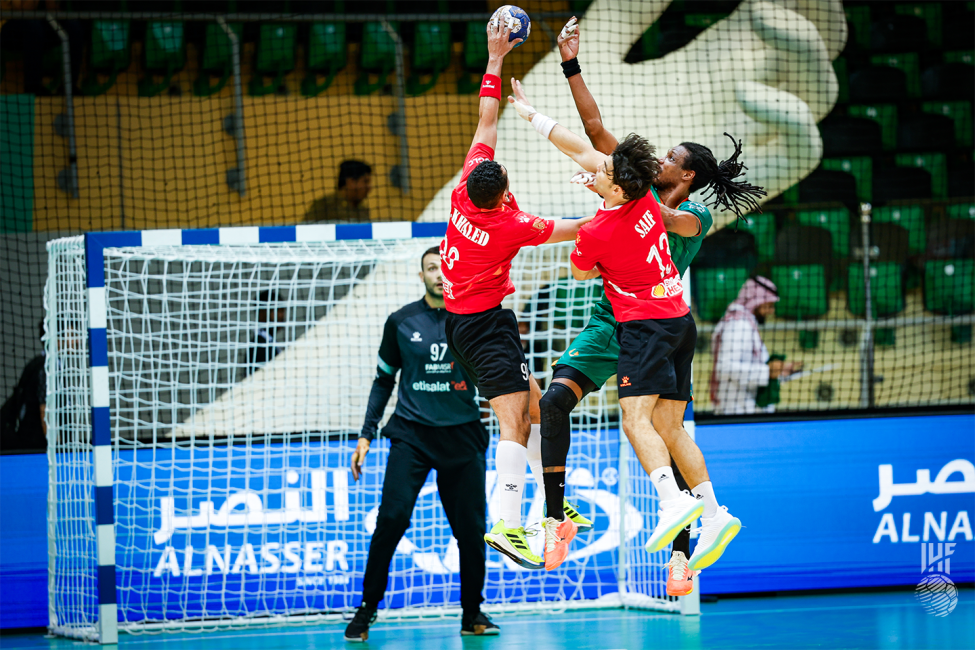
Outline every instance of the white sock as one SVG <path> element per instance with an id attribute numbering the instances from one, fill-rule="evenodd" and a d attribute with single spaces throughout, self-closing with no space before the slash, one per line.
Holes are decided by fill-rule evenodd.
<path id="1" fill-rule="evenodd" d="M 702 516 L 708 518 L 714 517 L 717 513 L 719 505 L 714 494 L 712 483 L 710 481 L 706 481 L 693 488 L 692 492 L 695 496 L 703 501 L 704 508 Z"/>
<path id="2" fill-rule="evenodd" d="M 532 474 L 537 486 L 537 493 L 541 498 L 543 504 L 545 501 L 545 497 L 543 473 L 543 469 L 541 455 L 541 443 L 540 424 L 532 424 L 529 438 L 527 446 L 527 460 Z"/>
<path id="3" fill-rule="evenodd" d="M 496 451 L 496 467 L 500 490 L 500 516 L 507 528 L 516 528 L 522 526 L 521 515 L 522 496 L 524 485 L 527 448 L 513 441 L 502 440 L 498 444 Z"/>
<path id="4" fill-rule="evenodd" d="M 674 477 L 672 468 L 669 465 L 650 471 L 650 477 L 653 484 L 656 488 L 661 501 L 665 501 L 675 499 L 679 497 L 681 492 Z"/>

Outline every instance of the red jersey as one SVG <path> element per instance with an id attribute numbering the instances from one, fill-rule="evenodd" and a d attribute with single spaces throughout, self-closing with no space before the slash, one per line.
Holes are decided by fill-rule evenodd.
<path id="1" fill-rule="evenodd" d="M 593 219 L 580 229 L 572 256 L 573 263 L 581 270 L 591 270 L 598 265 L 602 274 L 606 294 L 612 304 L 615 317 L 620 322 L 639 320 L 675 318 L 687 314 L 689 309 L 683 298 L 683 288 L 679 274 L 672 261 L 667 234 L 660 213 L 659 205 L 650 192 L 644 198 L 628 202 L 614 208 L 601 208 Z"/>
<path id="2" fill-rule="evenodd" d="M 522 247 L 539 245 L 548 240 L 554 229 L 554 222 L 531 215 L 520 210 L 513 196 L 509 194 L 509 200 L 500 207 L 492 210 L 482 210 L 471 203 L 467 190 L 467 179 L 471 171 L 483 160 L 493 160 L 495 150 L 479 142 L 471 148 L 465 161 L 461 181 L 451 195 L 451 213 L 446 234 L 440 245 L 445 303 L 446 309 L 451 313 L 466 314 L 481 312 L 498 306 L 504 297 L 513 293 L 515 288 L 509 277 L 512 260 Z"/>

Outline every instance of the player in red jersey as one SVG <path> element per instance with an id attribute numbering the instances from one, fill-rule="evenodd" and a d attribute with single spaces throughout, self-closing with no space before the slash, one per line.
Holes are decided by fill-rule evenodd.
<path id="1" fill-rule="evenodd" d="M 522 247 L 573 240 L 587 219 L 547 220 L 521 211 L 509 188 L 506 169 L 494 160 L 501 93 L 500 75 L 503 58 L 519 41 L 509 42 L 510 29 L 488 24 L 489 61 L 480 92 L 479 123 L 458 184 L 452 194 L 448 228 L 440 247 L 446 311 L 446 338 L 452 354 L 474 380 L 481 396 L 489 401 L 499 421 L 500 437 L 495 459 L 500 491 L 500 520 L 484 538 L 489 545 L 527 569 L 544 569 L 544 561 L 530 551 L 521 522 L 521 504 L 530 435 L 539 441 L 537 414 L 529 415 L 529 395 L 535 393 L 535 404 L 541 395 L 527 365 L 514 312 L 501 308 L 502 299 L 516 290 L 509 276 L 512 259 Z M 537 465 L 540 474 L 542 460 L 538 451 Z"/>
<path id="2" fill-rule="evenodd" d="M 681 530 L 703 514 L 701 537 L 687 567 L 695 572 L 714 563 L 741 528 L 741 522 L 717 504 L 702 453 L 682 427 L 684 405 L 690 400 L 691 367 L 696 339 L 696 327 L 683 297 L 683 285 L 671 258 L 667 230 L 687 238 L 698 235 L 701 227 L 699 219 L 688 212 L 669 211 L 666 228 L 660 206 L 649 191 L 661 168 L 652 146 L 644 139 L 632 133 L 608 155 L 599 152 L 587 141 L 530 107 L 518 82 L 511 80 L 517 99 L 509 97 L 521 116 L 574 161 L 596 176 L 593 187 L 605 201 L 591 222 L 581 228 L 572 257 L 572 274 L 578 281 L 602 276 L 617 322 L 617 337 L 620 347 L 617 374 L 623 428 L 660 496 L 658 523 L 645 546 L 649 552 L 659 551 L 671 542 Z M 670 466 L 671 455 L 699 498 L 679 490 Z"/>

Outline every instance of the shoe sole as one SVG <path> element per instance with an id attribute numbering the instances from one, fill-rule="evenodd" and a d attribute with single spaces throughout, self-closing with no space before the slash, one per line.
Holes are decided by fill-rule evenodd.
<path id="1" fill-rule="evenodd" d="M 736 518 L 732 518 L 722 529 L 717 538 L 718 541 L 713 548 L 697 556 L 692 557 L 688 564 L 688 569 L 696 571 L 709 567 L 717 561 L 723 554 L 727 546 L 735 537 L 741 529 L 741 524 L 740 520 Z"/>
<path id="2" fill-rule="evenodd" d="M 564 562 L 568 555 L 568 544 L 573 540 L 577 533 L 578 527 L 571 519 L 567 519 L 566 522 L 573 524 L 569 529 L 562 542 L 564 551 L 565 551 L 564 556 L 550 564 L 547 557 L 545 559 L 545 567 L 546 571 L 551 571 L 557 568 Z M 562 528 L 564 523 L 558 527 Z"/>
<path id="3" fill-rule="evenodd" d="M 515 551 L 507 548 L 502 544 L 496 541 L 491 533 L 487 533 L 484 537 L 485 542 L 492 548 L 501 553 L 523 568 L 530 570 L 541 570 L 545 568 L 544 561 L 537 564 L 525 558 Z"/>
<path id="4" fill-rule="evenodd" d="M 500 628 L 495 627 L 493 628 L 486 628 L 481 631 L 472 631 L 461 630 L 461 636 L 491 636 L 500 634 Z M 482 626 L 474 626 L 477 627 L 484 627 Z"/>
<path id="5" fill-rule="evenodd" d="M 698 518 L 703 514 L 703 504 L 699 503 L 693 509 L 670 528 L 665 531 L 663 535 L 656 540 L 650 539 L 645 546 L 647 552 L 653 553 L 661 550 L 671 543 L 681 530 L 685 528 Z"/>
<path id="6" fill-rule="evenodd" d="M 668 587 L 666 590 L 667 595 L 677 597 L 690 595 L 693 591 L 693 583 L 691 580 L 691 585 L 689 589 L 685 591 L 673 591 Z"/>
<path id="7" fill-rule="evenodd" d="M 350 637 L 346 636 L 344 637 L 347 642 L 354 643 L 362 643 L 366 641 L 367 639 L 367 635 L 366 638 L 356 637 Z"/>
<path id="8" fill-rule="evenodd" d="M 587 532 L 593 528 L 592 524 L 586 525 L 580 524 L 577 522 L 573 522 L 576 523 L 577 529 L 577 533 L 580 533 Z"/>

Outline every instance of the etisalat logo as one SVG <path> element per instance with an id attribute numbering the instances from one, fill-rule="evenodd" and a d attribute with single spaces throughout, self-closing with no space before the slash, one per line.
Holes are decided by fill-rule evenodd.
<path id="1" fill-rule="evenodd" d="M 921 543 L 921 568 L 923 576 L 916 589 L 915 596 L 926 612 L 937 617 L 946 617 L 956 608 L 958 601 L 958 591 L 950 577 L 950 557 L 954 552 L 955 543 Z"/>
<path id="2" fill-rule="evenodd" d="M 975 465 L 967 459 L 956 459 L 944 464 L 932 482 L 930 469 L 916 469 L 916 481 L 909 483 L 893 483 L 893 465 L 887 464 L 879 465 L 879 494 L 872 502 L 875 513 L 884 510 L 891 504 L 893 497 L 929 495 L 943 495 L 975 493 Z M 888 511 L 882 515 L 872 541 L 875 545 L 885 540 L 894 543 L 929 542 L 933 536 L 939 542 L 953 542 L 960 537 L 967 541 L 974 539 L 968 510 L 958 510 L 951 519 L 947 511 L 942 511 L 936 517 L 934 512 L 924 512 L 914 519 L 916 523 L 912 533 L 912 512 L 903 512 L 899 528 L 894 514 Z M 950 480 L 956 474 L 961 474 L 961 480 Z"/>
<path id="3" fill-rule="evenodd" d="M 261 493 L 246 488 L 229 494 L 219 509 L 210 500 L 199 503 L 197 514 L 176 515 L 174 497 L 159 498 L 160 526 L 152 536 L 156 545 L 169 542 L 177 531 L 189 533 L 195 530 L 208 532 L 214 529 L 241 528 L 263 534 L 270 526 L 286 526 L 290 524 L 320 524 L 328 521 L 329 509 L 336 523 L 350 520 L 347 470 L 313 470 L 309 471 L 311 508 L 302 506 L 302 489 L 295 487 L 283 489 L 283 508 L 273 510 L 265 509 Z M 308 574 L 349 570 L 348 545 L 344 540 L 310 541 L 268 542 L 256 548 L 253 544 L 245 543 L 238 548 L 206 544 L 204 548 L 196 549 L 188 542 L 181 550 L 166 544 L 155 567 L 154 574 L 158 578 L 165 573 L 190 577 L 215 574 L 237 574 L 243 572 L 254 574 L 301 573 Z M 296 486 L 299 482 L 299 473 L 290 469 L 285 476 L 288 486 Z M 349 576 L 334 575 L 328 578 L 329 584 L 346 584 Z M 330 472 L 332 479 L 331 484 L 332 502 L 330 509 L 327 504 L 328 483 L 327 477 Z M 324 581 L 324 577 L 298 577 L 299 581 Z"/>

